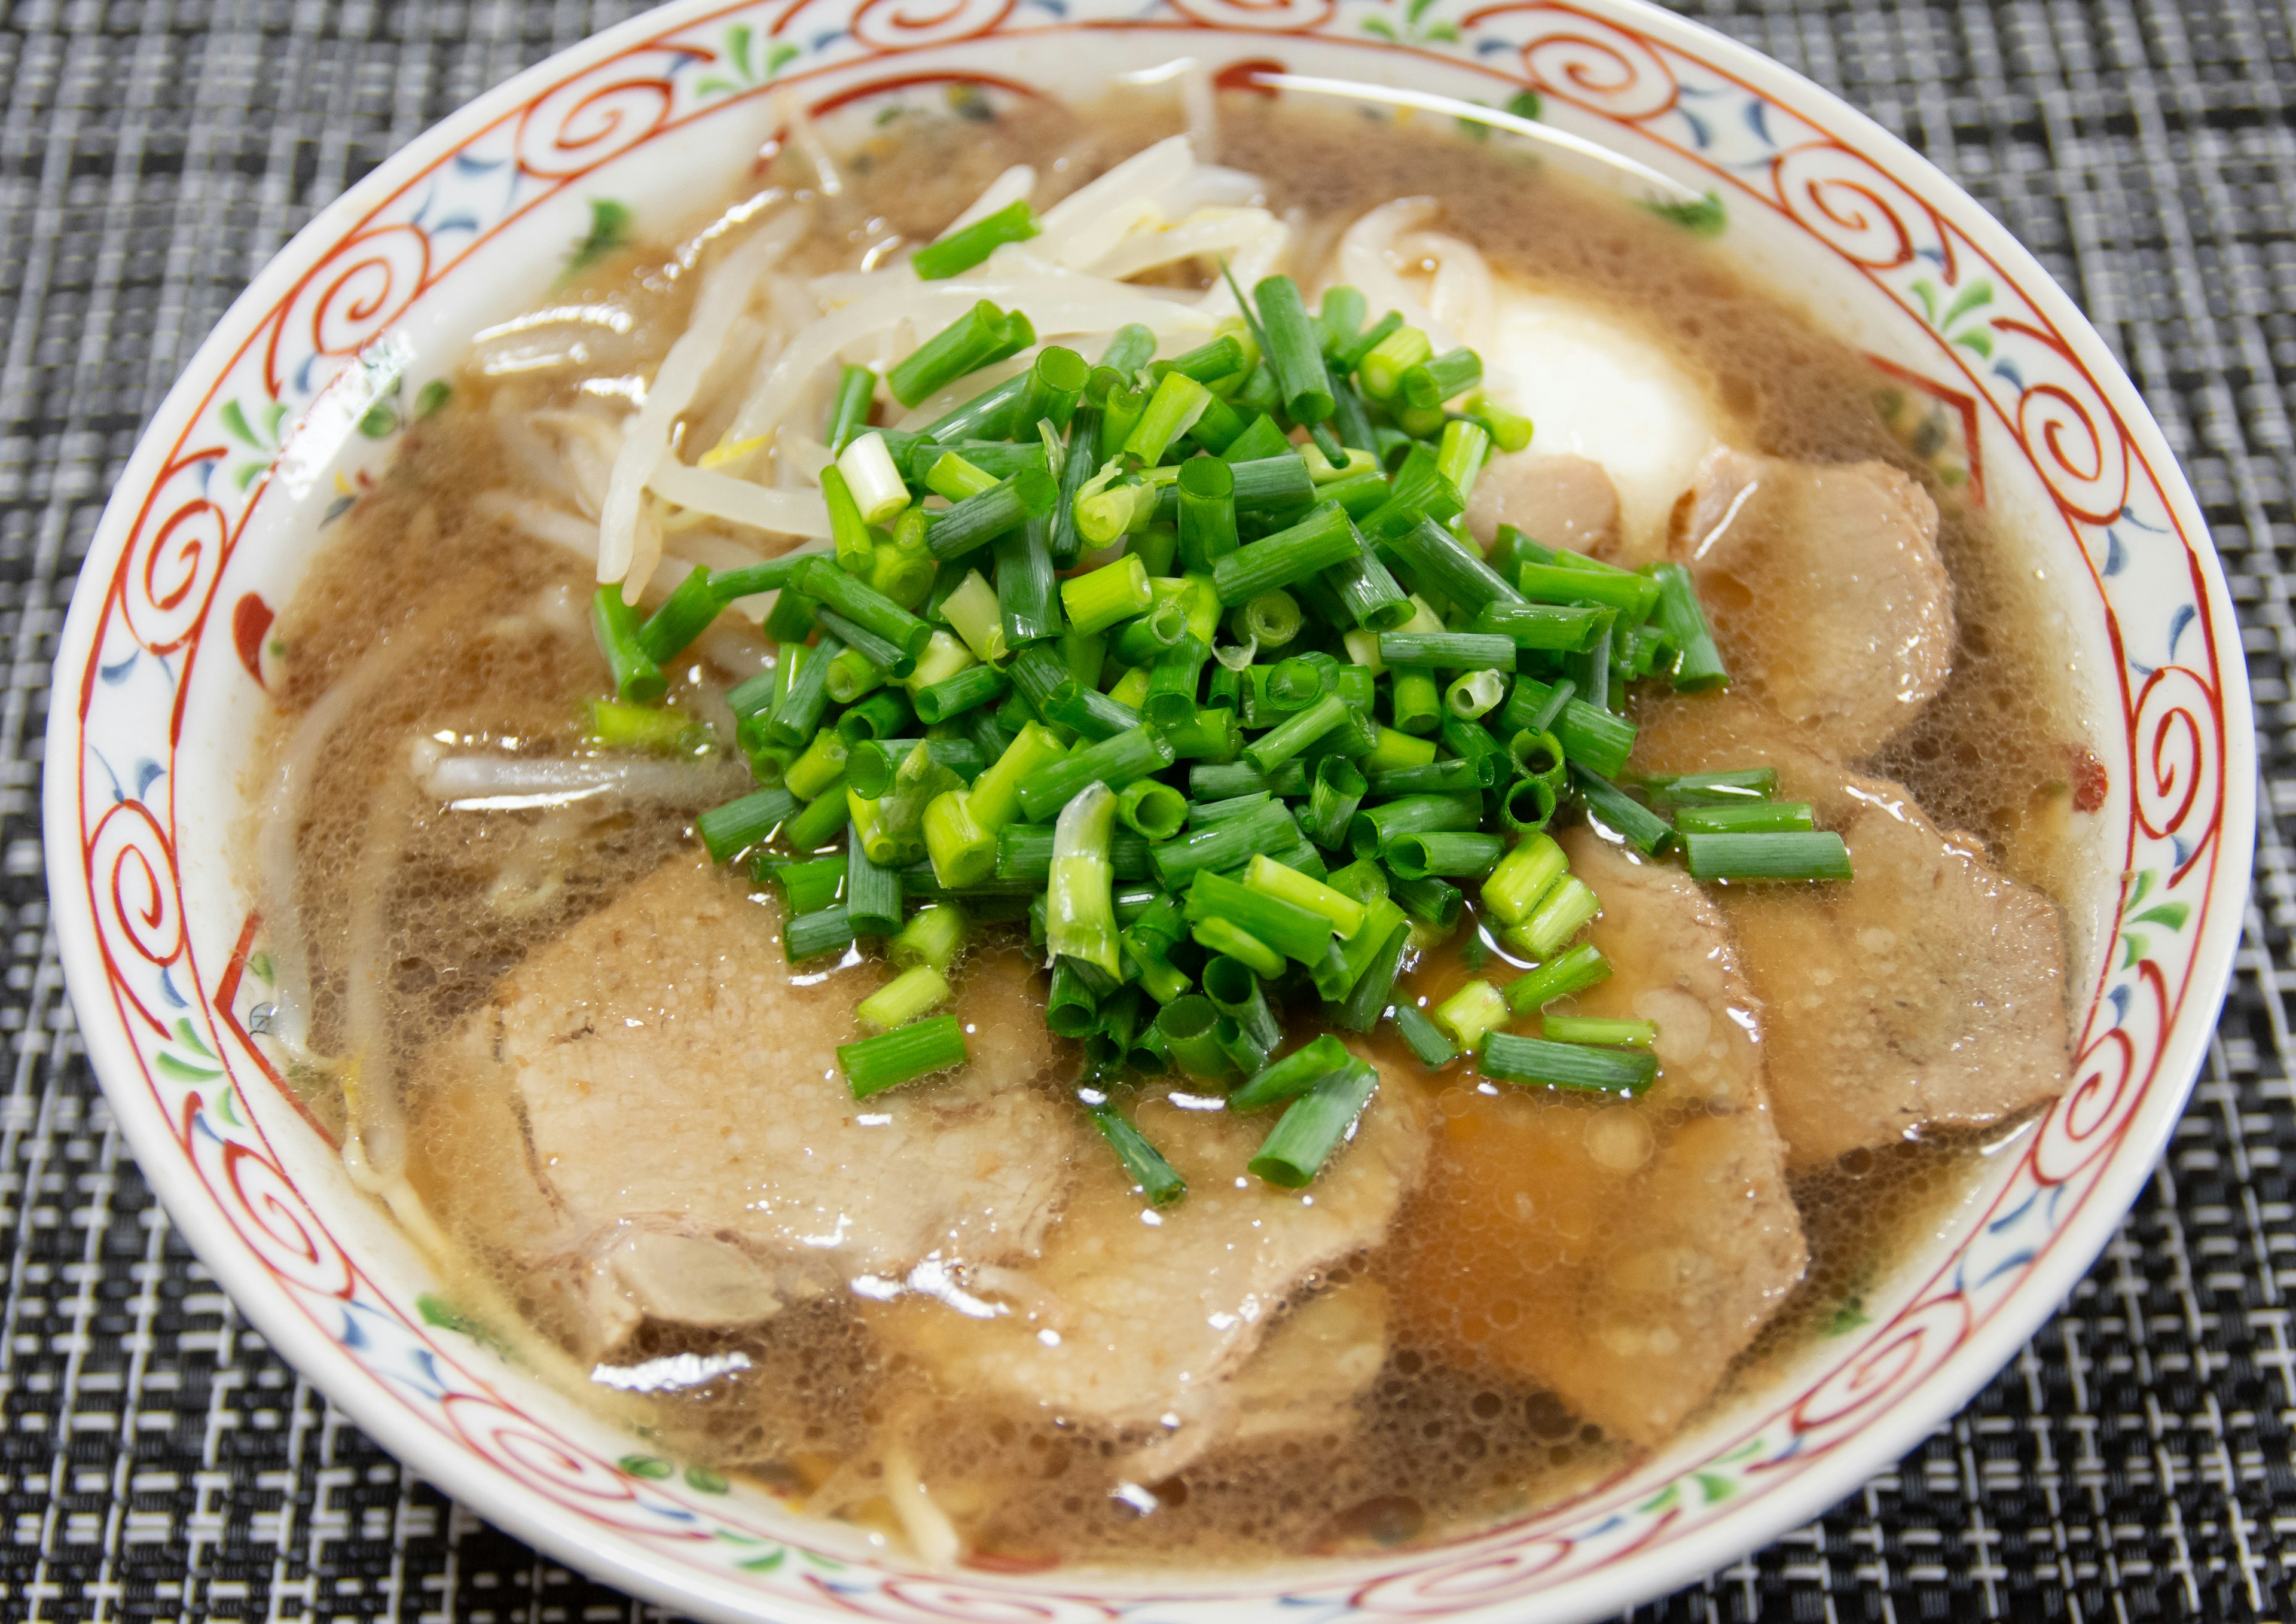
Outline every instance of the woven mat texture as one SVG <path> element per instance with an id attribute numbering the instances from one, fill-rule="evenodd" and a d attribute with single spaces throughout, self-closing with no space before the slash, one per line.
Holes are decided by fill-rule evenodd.
<path id="1" fill-rule="evenodd" d="M 581 0 L 0 0 L 0 1218 L 8 1261 L 0 1324 L 0 1620 L 633 1620 L 654 1611 L 555 1565 L 417 1481 L 271 1353 L 192 1258 L 127 1155 L 80 1051 L 47 923 L 37 823 L 38 764 L 53 642 L 103 501 L 149 413 L 243 283 L 317 209 L 411 137 L 488 86 L 636 8 Z M 1924 152 L 1996 211 L 2084 306 L 2146 395 L 2194 481 L 2233 578 L 2263 734 L 2259 870 L 2233 997 L 2190 1110 L 2133 1217 L 2057 1316 L 1965 1412 L 1824 1518 L 1637 1616 L 1684 1620 L 2288 1619 L 2296 1609 L 2296 1374 L 2287 1295 L 2296 1292 L 2296 1095 L 2292 1096 L 2296 739 L 2292 733 L 2296 354 L 2296 7 L 2208 0 L 1766 0 L 1692 11 L 1840 92 Z"/>

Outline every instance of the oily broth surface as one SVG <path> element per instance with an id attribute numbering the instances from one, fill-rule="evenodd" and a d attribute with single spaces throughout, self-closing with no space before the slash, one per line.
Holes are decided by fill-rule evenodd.
<path id="1" fill-rule="evenodd" d="M 578 705 L 600 688 L 584 610 L 588 572 L 578 558 L 515 533 L 473 504 L 477 492 L 543 493 L 493 425 L 493 410 L 581 406 L 585 381 L 648 373 L 682 320 L 692 282 L 664 277 L 659 249 L 611 256 L 551 295 L 622 313 L 627 331 L 583 329 L 578 366 L 460 374 L 451 405 L 413 429 L 391 472 L 350 512 L 281 621 L 283 742 L 294 717 L 390 638 L 418 645 L 381 696 L 335 734 L 317 767 L 300 844 L 302 915 L 316 967 L 314 1043 L 325 1053 L 343 1038 L 343 967 L 362 919 L 388 943 L 387 1046 L 409 1092 L 417 1187 L 443 1191 L 488 1181 L 489 1147 L 418 1073 L 417 1058 L 524 956 L 692 841 L 688 819 L 657 808 L 456 814 L 393 789 L 418 731 L 549 756 L 578 746 Z M 1172 1555 L 1213 1563 L 1433 1539 L 1553 1501 L 1620 1465 L 1625 1455 L 1534 1386 L 1396 1340 L 1349 1429 L 1220 1449 L 1160 1483 L 1149 1515 L 1108 1493 L 1121 1440 L 980 1415 L 881 1349 L 842 1305 L 816 1302 L 734 1335 L 647 1326 L 623 1358 L 740 1353 L 749 1366 L 677 1394 L 601 1399 L 685 1458 L 744 1471 L 815 1508 L 898 1535 L 870 1438 L 893 1423 L 943 1505 L 986 1561 L 1016 1566 Z M 1877 380 L 1855 354 L 1746 286 L 1677 229 L 1506 150 L 1345 112 L 1301 111 L 1234 94 L 1219 103 L 1226 150 L 1249 158 L 1315 245 L 1368 205 L 1425 194 L 1504 271 L 1611 306 L 1672 335 L 1763 451 L 1823 461 L 1876 457 L 1916 468 L 1869 407 Z M 1940 537 L 1955 577 L 1962 638 L 1950 685 L 1877 766 L 1906 779 L 1940 823 L 1976 832 L 2018 874 L 2049 887 L 2060 876 L 2046 828 L 2067 777 L 2062 676 L 2008 553 L 1948 498 Z M 989 119 L 909 120 L 857 153 L 792 271 L 841 268 L 895 239 L 930 236 L 1009 162 L 1035 161 L 1053 197 L 1171 127 L 1168 111 L 1146 102 L 1112 103 L 1088 121 L 1038 103 Z M 1813 1250 L 1809 1276 L 1741 1370 L 1845 1325 L 1906 1235 L 1965 1185 L 1975 1147 L 1941 1143 L 1814 1176 L 1797 1185 Z M 472 1300 L 517 1306 L 518 1280 L 477 1225 L 466 1230 Z M 1410 990 L 1433 999 L 1465 976 L 1466 931 L 1413 972 Z M 693 708 L 747 672 L 691 656 L 677 692 Z M 1481 1109 L 1475 1083 L 1423 1084 L 1444 1115 Z M 1378 1250 L 1327 1271 L 1324 1284 L 1383 1277 Z M 767 164 L 756 186 L 804 184 L 786 155 Z M 315 1081 L 312 1099 L 337 1124 L 341 1101 Z"/>

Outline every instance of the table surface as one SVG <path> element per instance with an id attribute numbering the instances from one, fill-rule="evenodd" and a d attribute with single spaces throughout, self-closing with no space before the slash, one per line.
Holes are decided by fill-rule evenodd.
<path id="1" fill-rule="evenodd" d="M 271 1353 L 192 1258 L 127 1155 L 80 1051 L 47 922 L 38 823 L 38 767 L 53 642 L 103 501 L 149 412 L 242 285 L 312 213 L 415 134 L 510 73 L 638 9 L 617 0 L 13 0 L 0 17 L 0 848 L 1 1219 L 10 1255 L 0 1324 L 0 1617 L 46 1619 L 604 1620 L 654 1612 L 498 1533 L 407 1472 Z M 2288 1005 L 2296 772 L 2288 734 L 2296 474 L 2296 6 L 2206 0 L 1726 1 L 1685 9 L 1838 91 L 1926 153 L 2000 216 L 2084 307 L 2144 391 L 2198 490 L 2239 605 L 2261 735 L 2259 863 L 2231 1002 L 2170 1152 L 2109 1250 L 2041 1333 L 1961 1415 L 1827 1515 L 1642 1614 L 1686 1620 L 2286 1618 L 2296 1610 L 2296 1367 L 2286 1293 L 2296 1292 L 2296 1212 L 2284 1158 L 2296 1144 Z"/>

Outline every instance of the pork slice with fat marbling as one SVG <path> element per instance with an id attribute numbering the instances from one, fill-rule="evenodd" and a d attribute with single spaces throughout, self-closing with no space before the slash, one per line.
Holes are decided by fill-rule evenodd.
<path id="1" fill-rule="evenodd" d="M 1718 447 L 1702 463 L 1697 483 L 1677 512 L 1673 551 L 1691 570 L 1734 682 L 1794 724 L 1802 743 L 1845 760 L 1869 755 L 1907 722 L 1943 685 L 1950 669 L 1956 634 L 1951 585 L 1937 545 L 1938 513 L 1929 495 L 1908 476 L 1880 462 L 1828 465 L 1797 463 Z"/>
<path id="2" fill-rule="evenodd" d="M 1562 836 L 1573 869 L 1603 899 L 1590 939 L 1614 964 L 1611 978 L 1573 1001 L 1578 1013 L 1653 1021 L 1659 1079 L 1636 1100 L 1536 1087 L 1454 1086 L 1436 1100 L 1439 1124 L 1426 1189 L 1400 1221 L 1388 1270 L 1396 1316 L 1419 1341 L 1538 1382 L 1611 1435 L 1641 1445 L 1662 1439 L 1703 1401 L 1800 1280 L 1807 1259 L 1800 1222 L 1784 1178 L 1783 1149 L 1766 1103 L 1756 1002 L 1719 912 L 1677 867 L 1636 858 L 1579 827 Z"/>
<path id="3" fill-rule="evenodd" d="M 529 1260 L 563 1277 L 562 1329 L 584 1351 L 606 1349 L 644 1316 L 697 1325 L 741 1324 L 855 1281 L 897 1281 L 931 1259 L 944 1267 L 1023 1259 L 1037 1247 L 1067 1188 L 1079 1137 L 1072 1112 L 1035 1086 L 1054 1049 L 1017 955 L 983 955 L 958 972 L 955 1012 L 967 1027 L 971 1060 L 961 1070 L 857 1103 L 836 1064 L 835 1046 L 857 1036 L 851 1009 L 882 972 L 873 966 L 800 974 L 783 961 L 780 905 L 745 895 L 721 874 L 676 859 L 527 959 L 447 1043 L 446 1068 L 462 1092 L 493 1090 L 524 1125 L 525 1169 L 504 1171 L 509 1183 L 529 1178 L 559 1218 L 552 1248 Z"/>
<path id="4" fill-rule="evenodd" d="M 1268 1185 L 1245 1170 L 1276 1114 L 1232 1115 L 1218 1102 L 1155 1085 L 1143 1090 L 1137 1122 L 1189 1185 L 1185 1199 L 1160 1212 L 1146 1209 L 1111 1161 L 1078 1180 L 1038 1259 L 980 1289 L 1009 1304 L 1008 1311 L 981 1317 L 918 1296 L 873 1311 L 879 1333 L 928 1373 L 939 1391 L 965 1405 L 1001 1402 L 1016 1412 L 1122 1435 L 1136 1448 L 1125 1468 L 1146 1480 L 1177 1472 L 1240 1422 L 1236 1381 L 1288 1301 L 1323 1270 L 1380 1242 L 1424 1162 L 1423 1107 L 1410 1080 L 1386 1077 L 1355 1130 L 1311 1185 L 1296 1191 Z M 1302 1327 L 1283 1357 L 1334 1366 L 1314 1383 L 1326 1395 L 1368 1379 L 1362 1344 L 1382 1326 L 1375 1300 L 1351 1300 L 1346 1316 L 1293 1310 Z"/>
<path id="5" fill-rule="evenodd" d="M 1764 1010 L 1771 1101 L 1795 1167 L 1817 1167 L 1850 1150 L 1899 1142 L 1930 1128 L 1988 1126 L 2059 1094 L 2065 1085 L 2068 1037 L 2064 931 L 2059 910 L 2046 896 L 1998 873 L 1974 836 L 1937 827 L 1902 783 L 1860 775 L 1801 746 L 1790 726 L 1742 698 L 1675 698 L 1643 708 L 1635 765 L 1651 774 L 1775 766 L 1778 799 L 1810 801 L 1817 824 L 1841 833 L 1857 876 L 1849 882 L 1726 885 L 1717 891 Z"/>

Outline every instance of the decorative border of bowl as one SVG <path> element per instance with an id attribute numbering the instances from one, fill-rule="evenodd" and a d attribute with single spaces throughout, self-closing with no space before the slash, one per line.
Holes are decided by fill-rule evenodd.
<path id="1" fill-rule="evenodd" d="M 1372 1614 L 1563 1618 L 1612 1612 L 1693 1578 L 1829 1505 L 1961 1404 L 2013 1354 L 2099 1251 L 2166 1141 L 2208 1040 L 2242 928 L 2253 830 L 2254 750 L 2236 624 L 2198 508 L 2138 396 L 2067 298 L 1990 217 L 1887 133 L 1776 63 L 1635 0 L 776 0 L 739 6 L 695 0 L 634 20 L 526 72 L 424 135 L 314 220 L 231 309 L 158 413 L 106 512 L 60 644 L 46 758 L 46 851 L 68 980 L 92 1059 L 144 1170 L 199 1252 L 272 1342 L 386 1446 L 479 1512 L 586 1570 L 670 1605 L 716 1616 L 1010 1621 Z M 816 110 L 954 83 L 1037 94 L 996 70 L 1000 50 L 1065 37 L 1095 50 L 1119 34 L 1217 65 L 1230 86 L 1306 58 L 1525 106 L 1711 191 L 1719 207 L 1797 229 L 1898 307 L 1924 338 L 1888 363 L 1944 423 L 1979 501 L 1987 441 L 2028 461 L 2096 594 L 2120 701 L 2099 782 L 2081 786 L 2108 830 L 2127 830 L 2118 910 L 2087 1009 L 2075 1083 L 2027 1142 L 1957 1248 L 1775 1406 L 1743 1406 L 1681 1450 L 1540 1514 L 1448 1546 L 1190 1581 L 970 1569 L 938 1576 L 899 1571 L 754 1493 L 641 1453 L 537 1390 L 435 1299 L 386 1287 L 343 1240 L 373 1218 L 306 1199 L 277 1136 L 309 1132 L 248 1028 L 260 996 L 257 924 L 193 916 L 183 876 L 217 832 L 176 804 L 176 768 L 193 677 L 259 689 L 270 609 L 223 579 L 255 513 L 308 528 L 342 469 L 396 429 L 425 300 L 498 234 L 545 206 L 579 211 L 573 187 L 645 144 L 787 89 Z"/>

